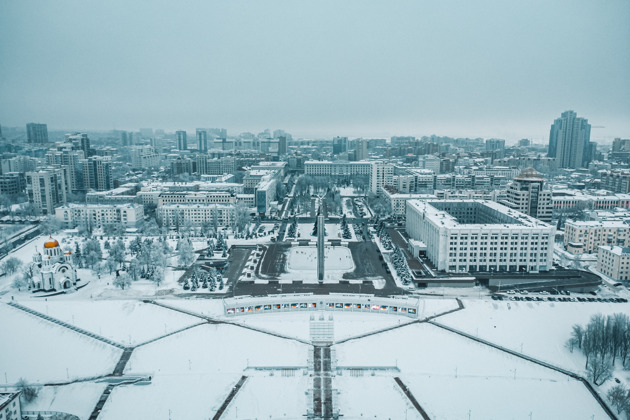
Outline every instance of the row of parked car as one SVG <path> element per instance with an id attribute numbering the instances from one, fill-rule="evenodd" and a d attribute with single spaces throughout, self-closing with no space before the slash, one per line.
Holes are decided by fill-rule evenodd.
<path id="1" fill-rule="evenodd" d="M 553 296 L 525 296 L 513 295 L 507 296 L 500 294 L 494 294 L 490 297 L 494 300 L 526 301 L 538 301 L 561 302 L 599 302 L 622 303 L 627 303 L 629 299 L 623 298 L 612 298 L 590 297 L 584 297 L 580 296 L 576 297 L 569 297 L 561 296 L 557 297 Z"/>

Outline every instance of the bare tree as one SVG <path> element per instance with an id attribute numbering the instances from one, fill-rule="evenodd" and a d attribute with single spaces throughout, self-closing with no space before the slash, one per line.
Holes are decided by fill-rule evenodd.
<path id="1" fill-rule="evenodd" d="M 589 363 L 587 370 L 588 379 L 598 386 L 603 384 L 606 381 L 612 377 L 612 372 L 613 368 L 612 363 L 607 359 L 603 358 L 596 358 Z"/>
<path id="2" fill-rule="evenodd" d="M 612 406 L 616 408 L 619 415 L 629 403 L 630 405 L 630 390 L 626 389 L 622 384 L 618 384 L 609 389 L 606 395 L 610 402 Z"/>

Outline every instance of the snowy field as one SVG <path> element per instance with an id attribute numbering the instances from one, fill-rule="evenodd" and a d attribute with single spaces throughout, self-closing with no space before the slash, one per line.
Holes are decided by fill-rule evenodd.
<path id="1" fill-rule="evenodd" d="M 110 374 L 113 370 L 121 354 L 122 350 L 64 328 L 4 304 L 0 304 L 0 363 L 0 372 L 6 373 L 8 383 L 12 384 L 23 378 L 30 382 L 45 383 L 57 383 L 79 378 L 93 377 Z"/>
<path id="2" fill-rule="evenodd" d="M 42 387 L 39 392 L 37 399 L 32 402 L 22 406 L 22 410 L 31 411 L 54 411 L 63 412 L 75 415 L 81 419 L 88 419 L 107 384 L 103 382 L 83 382 L 61 386 Z"/>
<path id="3" fill-rule="evenodd" d="M 358 419 L 362 418 L 381 419 L 422 419 L 422 417 L 412 405 L 391 376 L 369 376 L 353 377 L 346 371 L 343 375 L 335 377 L 334 386 L 339 392 L 338 398 L 340 411 L 345 419 Z"/>
<path id="4" fill-rule="evenodd" d="M 339 366 L 398 366 L 401 370 L 400 376 L 432 419 L 456 419 L 467 418 L 470 409 L 472 419 L 528 419 L 531 411 L 537 413 L 535 418 L 554 419 L 564 418 L 569 419 L 604 419 L 608 418 L 583 385 L 561 374 L 515 357 L 490 347 L 475 342 L 428 324 L 415 324 L 335 346 Z M 500 402 L 492 405 L 492 401 Z"/>
<path id="5" fill-rule="evenodd" d="M 264 375 L 250 376 L 246 382 L 221 418 L 230 419 L 260 419 L 277 418 L 297 419 L 304 418 L 309 397 L 305 393 L 312 385 L 310 376 L 303 376 L 301 370 L 293 377 L 284 377 L 277 370 L 272 377 L 266 371 Z M 249 370 L 245 375 L 250 375 Z"/>
<path id="6" fill-rule="evenodd" d="M 153 378 L 151 385 L 116 387 L 98 419 L 109 420 L 127 418 L 150 419 L 168 419 L 169 412 L 173 419 L 204 419 L 212 417 L 248 366 L 286 366 L 305 365 L 308 353 L 308 346 L 233 326 L 219 325 L 206 325 L 164 339 L 135 350 L 124 373 L 131 374 L 150 374 Z"/>
<path id="7" fill-rule="evenodd" d="M 317 248 L 308 246 L 291 247 L 287 260 L 287 269 L 294 272 L 313 271 L 317 271 Z M 325 271 L 338 271 L 342 273 L 351 271 L 355 268 L 350 249 L 342 246 L 336 247 L 326 246 L 324 250 Z"/>
<path id="8" fill-rule="evenodd" d="M 59 301 L 25 300 L 20 303 L 37 311 L 125 345 L 135 345 L 200 322 L 203 320 L 178 312 L 133 300 L 115 301 L 77 301 L 70 304 L 66 301 Z"/>
<path id="9" fill-rule="evenodd" d="M 572 325 L 577 324 L 586 325 L 592 315 L 599 313 L 606 315 L 619 312 L 630 313 L 630 303 L 596 303 L 592 302 L 580 303 L 529 302 L 501 301 L 482 301 L 470 299 L 462 301 L 466 309 L 437 319 L 438 322 L 480 337 L 489 341 L 578 373 L 584 370 L 584 357 L 577 351 L 571 353 L 563 346 L 570 336 Z"/>

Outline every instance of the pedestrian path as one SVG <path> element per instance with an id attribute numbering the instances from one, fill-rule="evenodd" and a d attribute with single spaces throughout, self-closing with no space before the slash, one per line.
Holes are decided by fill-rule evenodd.
<path id="1" fill-rule="evenodd" d="M 238 382 L 233 388 L 215 415 L 214 414 L 213 420 L 219 420 L 231 402 L 242 387 L 248 378 L 247 376 L 242 376 Z"/>
<path id="2" fill-rule="evenodd" d="M 14 302 L 7 302 L 8 305 L 50 322 L 54 323 L 63 327 L 107 344 L 124 350 L 126 346 L 96 334 L 49 316 Z"/>

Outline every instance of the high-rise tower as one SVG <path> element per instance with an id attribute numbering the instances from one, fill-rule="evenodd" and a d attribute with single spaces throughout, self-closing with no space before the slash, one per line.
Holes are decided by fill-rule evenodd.
<path id="1" fill-rule="evenodd" d="M 591 127 L 587 120 L 583 118 L 578 118 L 574 111 L 569 110 L 562 113 L 560 118 L 556 119 L 551 127 L 550 133 L 548 157 L 556 157 L 557 168 L 571 168 L 575 169 L 587 166 L 592 158 L 591 147 L 589 143 L 590 139 L 590 131 Z"/>
<path id="2" fill-rule="evenodd" d="M 178 150 L 187 150 L 187 135 L 186 131 L 180 130 L 181 131 L 176 131 L 177 142 L 177 146 Z"/>

